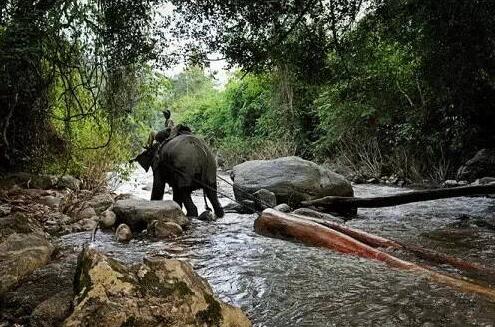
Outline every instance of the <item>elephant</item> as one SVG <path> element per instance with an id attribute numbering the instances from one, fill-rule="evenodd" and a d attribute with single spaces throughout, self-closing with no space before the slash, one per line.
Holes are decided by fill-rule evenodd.
<path id="1" fill-rule="evenodd" d="M 171 137 L 160 143 L 156 142 L 146 148 L 144 152 L 137 156 L 134 160 L 138 162 L 147 172 L 151 166 L 153 173 L 153 184 L 151 196 L 151 200 L 163 200 L 165 184 L 168 183 L 173 191 L 173 200 L 181 206 L 184 205 L 189 217 L 198 217 L 198 211 L 191 198 L 192 191 L 202 188 L 205 196 L 205 203 L 207 197 L 212 205 L 215 213 L 217 217 L 223 217 L 224 211 L 218 199 L 217 193 L 216 174 L 216 162 L 213 155 L 204 141 L 188 132 L 178 133 L 171 132 Z"/>

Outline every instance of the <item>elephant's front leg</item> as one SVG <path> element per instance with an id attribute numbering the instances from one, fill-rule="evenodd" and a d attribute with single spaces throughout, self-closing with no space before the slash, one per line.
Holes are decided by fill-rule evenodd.
<path id="1" fill-rule="evenodd" d="M 183 202 L 183 196 L 177 188 L 172 188 L 173 196 L 173 201 L 179 204 L 179 205 L 182 210 Z"/>
<path id="2" fill-rule="evenodd" d="M 165 180 L 162 175 L 157 171 L 158 172 L 153 171 L 153 186 L 151 196 L 151 200 L 162 200 L 164 195 L 165 181 Z"/>

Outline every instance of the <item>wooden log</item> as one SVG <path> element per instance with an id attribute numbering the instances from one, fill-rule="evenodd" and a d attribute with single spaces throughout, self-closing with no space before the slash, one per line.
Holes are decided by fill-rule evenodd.
<path id="1" fill-rule="evenodd" d="M 350 236 L 357 240 L 373 247 L 400 249 L 411 252 L 420 258 L 434 262 L 444 264 L 448 264 L 458 269 L 480 273 L 486 276 L 495 276 L 495 269 L 490 268 L 478 263 L 469 262 L 452 256 L 441 253 L 418 246 L 404 243 L 379 236 L 334 222 L 322 219 L 294 214 L 290 214 L 303 219 L 310 220 Z"/>
<path id="2" fill-rule="evenodd" d="M 394 268 L 410 271 L 418 274 L 436 282 L 444 284 L 465 292 L 470 292 L 485 296 L 495 302 L 495 290 L 467 281 L 463 280 L 425 268 L 414 263 L 403 260 L 381 251 L 340 232 L 313 221 L 296 217 L 270 209 L 265 209 L 261 216 L 256 219 L 254 226 L 257 233 L 266 236 L 299 241 L 305 244 L 328 248 L 343 253 L 350 254 L 361 257 L 381 261 Z"/>
<path id="3" fill-rule="evenodd" d="M 329 211 L 336 211 L 340 212 L 360 208 L 373 208 L 393 206 L 415 202 L 427 201 L 445 198 L 491 194 L 495 194 L 495 183 L 483 185 L 468 186 L 427 190 L 414 191 L 380 197 L 363 198 L 351 197 L 347 197 L 329 196 L 318 199 L 300 202 L 304 206 L 317 206 Z"/>

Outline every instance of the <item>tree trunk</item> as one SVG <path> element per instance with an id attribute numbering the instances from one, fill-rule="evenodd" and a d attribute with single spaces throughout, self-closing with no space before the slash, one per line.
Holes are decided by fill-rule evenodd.
<path id="1" fill-rule="evenodd" d="M 314 219 L 305 219 L 276 211 L 272 209 L 266 209 L 261 216 L 256 219 L 254 227 L 256 232 L 266 236 L 299 241 L 309 245 L 324 247 L 343 253 L 350 254 L 369 259 L 381 261 L 392 267 L 413 272 L 425 277 L 433 281 L 450 286 L 462 291 L 474 293 L 485 296 L 495 302 L 495 290 L 434 271 L 411 262 L 405 261 L 370 246 L 341 232 L 315 222 Z M 376 243 L 379 238 L 374 238 Z"/>
<path id="2" fill-rule="evenodd" d="M 433 200 L 438 199 L 454 197 L 493 194 L 495 193 L 495 183 L 486 185 L 466 186 L 461 187 L 447 188 L 428 190 L 415 191 L 380 197 L 364 198 L 329 196 L 323 198 L 302 202 L 302 206 L 315 206 L 324 208 L 327 211 L 335 211 L 340 212 L 358 208 L 373 208 L 393 206 L 409 203 Z"/>

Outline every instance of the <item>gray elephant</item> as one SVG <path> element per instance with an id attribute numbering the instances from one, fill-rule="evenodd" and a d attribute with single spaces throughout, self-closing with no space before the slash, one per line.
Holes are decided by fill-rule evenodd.
<path id="1" fill-rule="evenodd" d="M 163 200 L 165 183 L 169 184 L 173 191 L 173 200 L 181 206 L 184 204 L 188 216 L 198 216 L 198 211 L 191 198 L 191 192 L 198 189 L 202 188 L 205 195 L 205 202 L 207 197 L 211 203 L 217 217 L 222 217 L 224 213 L 217 196 L 216 171 L 216 163 L 214 157 L 204 141 L 197 137 L 187 132 L 183 134 L 175 135 L 173 131 L 171 136 L 161 143 L 155 142 L 134 159 L 147 171 L 152 167 L 153 175 L 153 184 L 151 200 Z"/>

